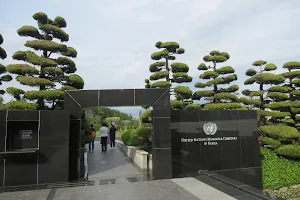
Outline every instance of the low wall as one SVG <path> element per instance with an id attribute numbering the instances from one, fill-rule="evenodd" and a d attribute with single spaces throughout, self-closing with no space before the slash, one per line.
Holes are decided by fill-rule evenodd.
<path id="1" fill-rule="evenodd" d="M 140 151 L 137 147 L 129 146 L 124 145 L 123 142 L 117 140 L 116 142 L 117 144 L 121 149 L 136 165 L 143 170 L 148 169 L 148 152 L 141 150 Z"/>

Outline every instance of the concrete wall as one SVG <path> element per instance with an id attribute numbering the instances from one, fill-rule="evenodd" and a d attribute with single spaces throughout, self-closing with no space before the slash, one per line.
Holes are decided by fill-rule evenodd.
<path id="1" fill-rule="evenodd" d="M 117 144 L 124 153 L 141 169 L 144 170 L 148 169 L 148 152 L 141 150 L 140 151 L 137 147 L 131 146 L 127 146 L 123 144 L 124 143 L 120 141 L 116 141 Z M 152 164 L 152 158 L 151 160 L 151 166 Z M 151 168 L 149 169 L 152 169 L 152 165 Z"/>

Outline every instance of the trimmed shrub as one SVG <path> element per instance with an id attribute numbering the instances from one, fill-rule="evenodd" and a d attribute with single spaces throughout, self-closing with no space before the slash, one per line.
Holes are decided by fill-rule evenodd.
<path id="1" fill-rule="evenodd" d="M 129 142 L 130 143 L 131 143 L 130 139 L 130 135 L 132 131 L 133 130 L 129 130 L 125 132 L 124 132 L 122 136 L 121 137 L 122 140 L 125 145 L 130 146 Z"/>
<path id="2" fill-rule="evenodd" d="M 220 110 L 233 109 L 237 109 L 241 108 L 241 104 L 239 103 L 209 103 L 211 104 L 207 104 L 204 106 L 204 110 Z"/>
<path id="3" fill-rule="evenodd" d="M 279 155 L 284 156 L 292 158 L 300 158 L 300 145 L 282 145 L 282 146 L 278 148 L 276 152 L 278 156 Z"/>
<path id="4" fill-rule="evenodd" d="M 267 145 L 268 145 L 272 148 L 278 148 L 281 144 L 280 142 L 271 138 L 267 137 L 263 137 L 262 140 L 262 144 Z"/>
<path id="5" fill-rule="evenodd" d="M 200 110 L 201 108 L 202 107 L 198 104 L 190 104 L 186 106 L 185 109 L 186 110 Z"/>
<path id="6" fill-rule="evenodd" d="M 296 128 L 288 126 L 280 125 L 269 125 L 265 126 L 261 126 L 260 125 L 259 130 L 264 133 L 268 136 L 272 138 L 281 139 L 296 139 L 300 137 L 300 134 Z"/>

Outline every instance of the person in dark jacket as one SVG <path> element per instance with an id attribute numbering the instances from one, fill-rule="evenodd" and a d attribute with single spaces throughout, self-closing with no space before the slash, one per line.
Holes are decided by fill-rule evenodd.
<path id="1" fill-rule="evenodd" d="M 112 123 L 111 126 L 109 136 L 110 134 L 110 141 L 111 149 L 115 149 L 115 140 L 116 130 L 117 130 L 114 123 Z"/>

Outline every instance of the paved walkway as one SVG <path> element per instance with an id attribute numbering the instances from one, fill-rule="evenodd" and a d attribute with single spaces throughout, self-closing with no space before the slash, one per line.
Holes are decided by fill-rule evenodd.
<path id="1" fill-rule="evenodd" d="M 183 200 L 181 199 L 190 200 L 200 200 L 198 199 L 207 200 L 233 200 L 236 199 L 207 185 L 193 178 L 181 178 L 183 179 L 164 180 L 160 180 L 126 184 L 119 184 L 95 186 L 63 188 L 42 190 L 29 191 L 5 193 L 0 194 L 0 200 L 81 200 L 85 199 L 90 200 L 119 200 L 123 199 L 130 200 L 149 200 L 147 199 L 156 200 Z"/>
<path id="2" fill-rule="evenodd" d="M 56 186 L 54 185 L 48 189 L 21 191 L 16 192 L 0 193 L 0 200 L 84 200 L 117 200 L 121 199 L 136 200 L 145 200 L 149 199 L 154 200 L 183 200 L 181 199 L 190 200 L 232 200 L 236 199 L 251 200 L 257 200 L 257 198 L 243 194 L 230 187 L 216 181 L 201 177 L 196 178 L 187 178 L 164 180 L 152 180 L 142 179 L 146 176 L 136 168 L 131 163 L 121 151 L 117 148 L 113 150 L 109 147 L 106 153 L 101 152 L 100 142 L 96 142 L 94 153 L 89 153 L 88 159 L 89 169 L 89 180 L 93 184 L 88 184 L 82 183 L 81 186 L 75 184 L 71 186 Z M 217 185 L 219 187 L 213 187 Z"/>
<path id="3" fill-rule="evenodd" d="M 112 149 L 108 145 L 108 151 L 104 153 L 101 150 L 101 146 L 100 141 L 95 141 L 95 146 L 94 153 L 88 153 L 88 166 L 89 180 L 111 180 L 129 178 L 142 178 L 143 174 L 136 167 L 126 158 L 124 153 L 118 148 Z"/>

